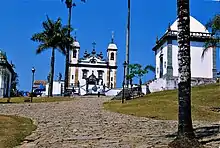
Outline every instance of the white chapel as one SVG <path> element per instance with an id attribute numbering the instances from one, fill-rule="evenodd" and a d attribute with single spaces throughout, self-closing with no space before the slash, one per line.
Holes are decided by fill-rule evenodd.
<path id="1" fill-rule="evenodd" d="M 177 55 L 178 53 L 177 32 L 177 19 L 171 26 L 170 24 L 164 35 L 159 39 L 157 39 L 156 44 L 153 48 L 153 50 L 155 53 L 156 70 L 155 73 L 155 80 L 149 83 L 149 91 L 153 92 L 171 89 L 174 89 L 178 87 L 178 59 Z M 211 33 L 207 31 L 204 25 L 203 25 L 197 20 L 190 15 L 190 24 L 191 40 L 190 44 L 191 56 L 191 69 L 192 85 L 197 85 L 207 83 L 211 83 L 215 81 L 217 72 L 216 71 L 216 49 L 212 48 L 208 49 L 203 58 L 202 55 L 204 48 L 204 42 L 211 37 Z"/>
<path id="2" fill-rule="evenodd" d="M 104 94 L 106 90 L 111 89 L 116 87 L 116 83 L 117 61 L 117 46 L 114 42 L 114 36 L 112 36 L 112 41 L 108 45 L 107 49 L 106 50 L 106 59 L 102 52 L 98 53 L 96 51 L 95 47 L 96 43 L 93 43 L 93 48 L 90 54 L 87 50 L 84 53 L 83 57 L 80 57 L 80 42 L 75 39 L 72 45 L 72 49 L 70 51 L 69 77 L 69 87 L 70 89 L 74 89 L 75 93 L 77 93 L 80 95 L 87 95 L 98 94 L 98 91 L 100 94 Z"/>

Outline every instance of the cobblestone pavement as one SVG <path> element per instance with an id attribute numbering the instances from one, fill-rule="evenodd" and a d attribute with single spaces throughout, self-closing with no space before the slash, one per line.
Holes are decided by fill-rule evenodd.
<path id="1" fill-rule="evenodd" d="M 103 102 L 108 100 L 105 98 L 82 98 L 71 101 L 65 102 L 22 104 L 0 104 L 0 114 L 9 114 L 23 116 L 31 118 L 35 121 L 38 127 L 31 135 L 27 137 L 24 143 L 18 147 L 23 148 L 43 148 L 80 148 L 84 147 L 99 148 L 116 148 L 120 147 L 125 148 L 131 148 L 135 147 L 140 148 L 155 148 L 164 147 L 175 138 L 171 136 L 167 137 L 166 135 L 174 134 L 177 128 L 175 121 L 162 121 L 119 114 L 103 110 L 102 106 Z M 203 131 L 209 128 L 200 128 L 200 136 L 205 136 L 204 141 L 209 141 L 206 145 L 207 147 L 214 148 L 220 146 L 219 135 L 217 135 L 219 131 L 219 126 L 214 129 L 210 128 L 211 132 L 208 133 L 212 136 L 207 138 Z M 195 123 L 195 127 L 200 127 L 213 126 L 213 123 L 199 123 Z"/>

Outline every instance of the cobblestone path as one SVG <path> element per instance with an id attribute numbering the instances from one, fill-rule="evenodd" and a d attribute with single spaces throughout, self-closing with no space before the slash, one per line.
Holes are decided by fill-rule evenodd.
<path id="1" fill-rule="evenodd" d="M 166 135 L 174 134 L 177 128 L 175 121 L 162 121 L 119 114 L 103 110 L 102 106 L 103 102 L 108 100 L 105 98 L 81 98 L 73 101 L 63 102 L 27 104 L 10 104 L 8 105 L 0 104 L 0 114 L 9 114 L 23 116 L 31 118 L 35 121 L 38 127 L 31 135 L 27 137 L 25 142 L 19 147 L 22 148 L 82 148 L 89 148 L 116 148 L 120 147 L 125 148 L 154 148 L 165 147 L 174 137 L 168 138 Z M 219 135 L 215 133 L 210 136 L 212 137 L 205 137 L 205 141 L 212 141 L 206 144 L 207 147 L 214 148 L 220 146 L 218 139 Z M 209 123 L 195 123 L 195 127 L 204 127 L 214 125 Z"/>

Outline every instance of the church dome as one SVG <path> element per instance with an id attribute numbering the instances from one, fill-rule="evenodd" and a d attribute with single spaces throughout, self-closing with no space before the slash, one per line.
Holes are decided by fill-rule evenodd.
<path id="1" fill-rule="evenodd" d="M 112 43 L 110 43 L 108 47 L 108 49 L 118 49 L 116 44 Z"/>
<path id="2" fill-rule="evenodd" d="M 199 21 L 194 18 L 195 17 L 190 16 L 190 32 L 198 32 L 205 33 L 209 33 L 207 29 L 206 31 L 206 27 L 199 22 Z M 177 25 L 177 20 L 170 26 L 172 27 L 170 27 L 172 31 L 177 31 L 178 30 Z"/>
<path id="3" fill-rule="evenodd" d="M 80 45 L 78 41 L 74 41 L 72 44 L 73 48 L 74 47 L 80 48 Z"/>

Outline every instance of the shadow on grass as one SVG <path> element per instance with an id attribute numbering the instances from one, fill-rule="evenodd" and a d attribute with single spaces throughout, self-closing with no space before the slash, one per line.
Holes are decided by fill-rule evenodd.
<path id="1" fill-rule="evenodd" d="M 217 135 L 220 134 L 220 124 L 213 124 L 215 125 L 201 127 L 195 128 L 194 131 L 195 134 L 197 139 L 201 141 L 202 144 L 207 144 L 211 142 L 213 142 L 220 141 L 220 138 L 217 138 Z M 176 133 L 168 135 L 166 135 L 166 138 L 175 138 L 177 135 L 177 131 Z"/>

